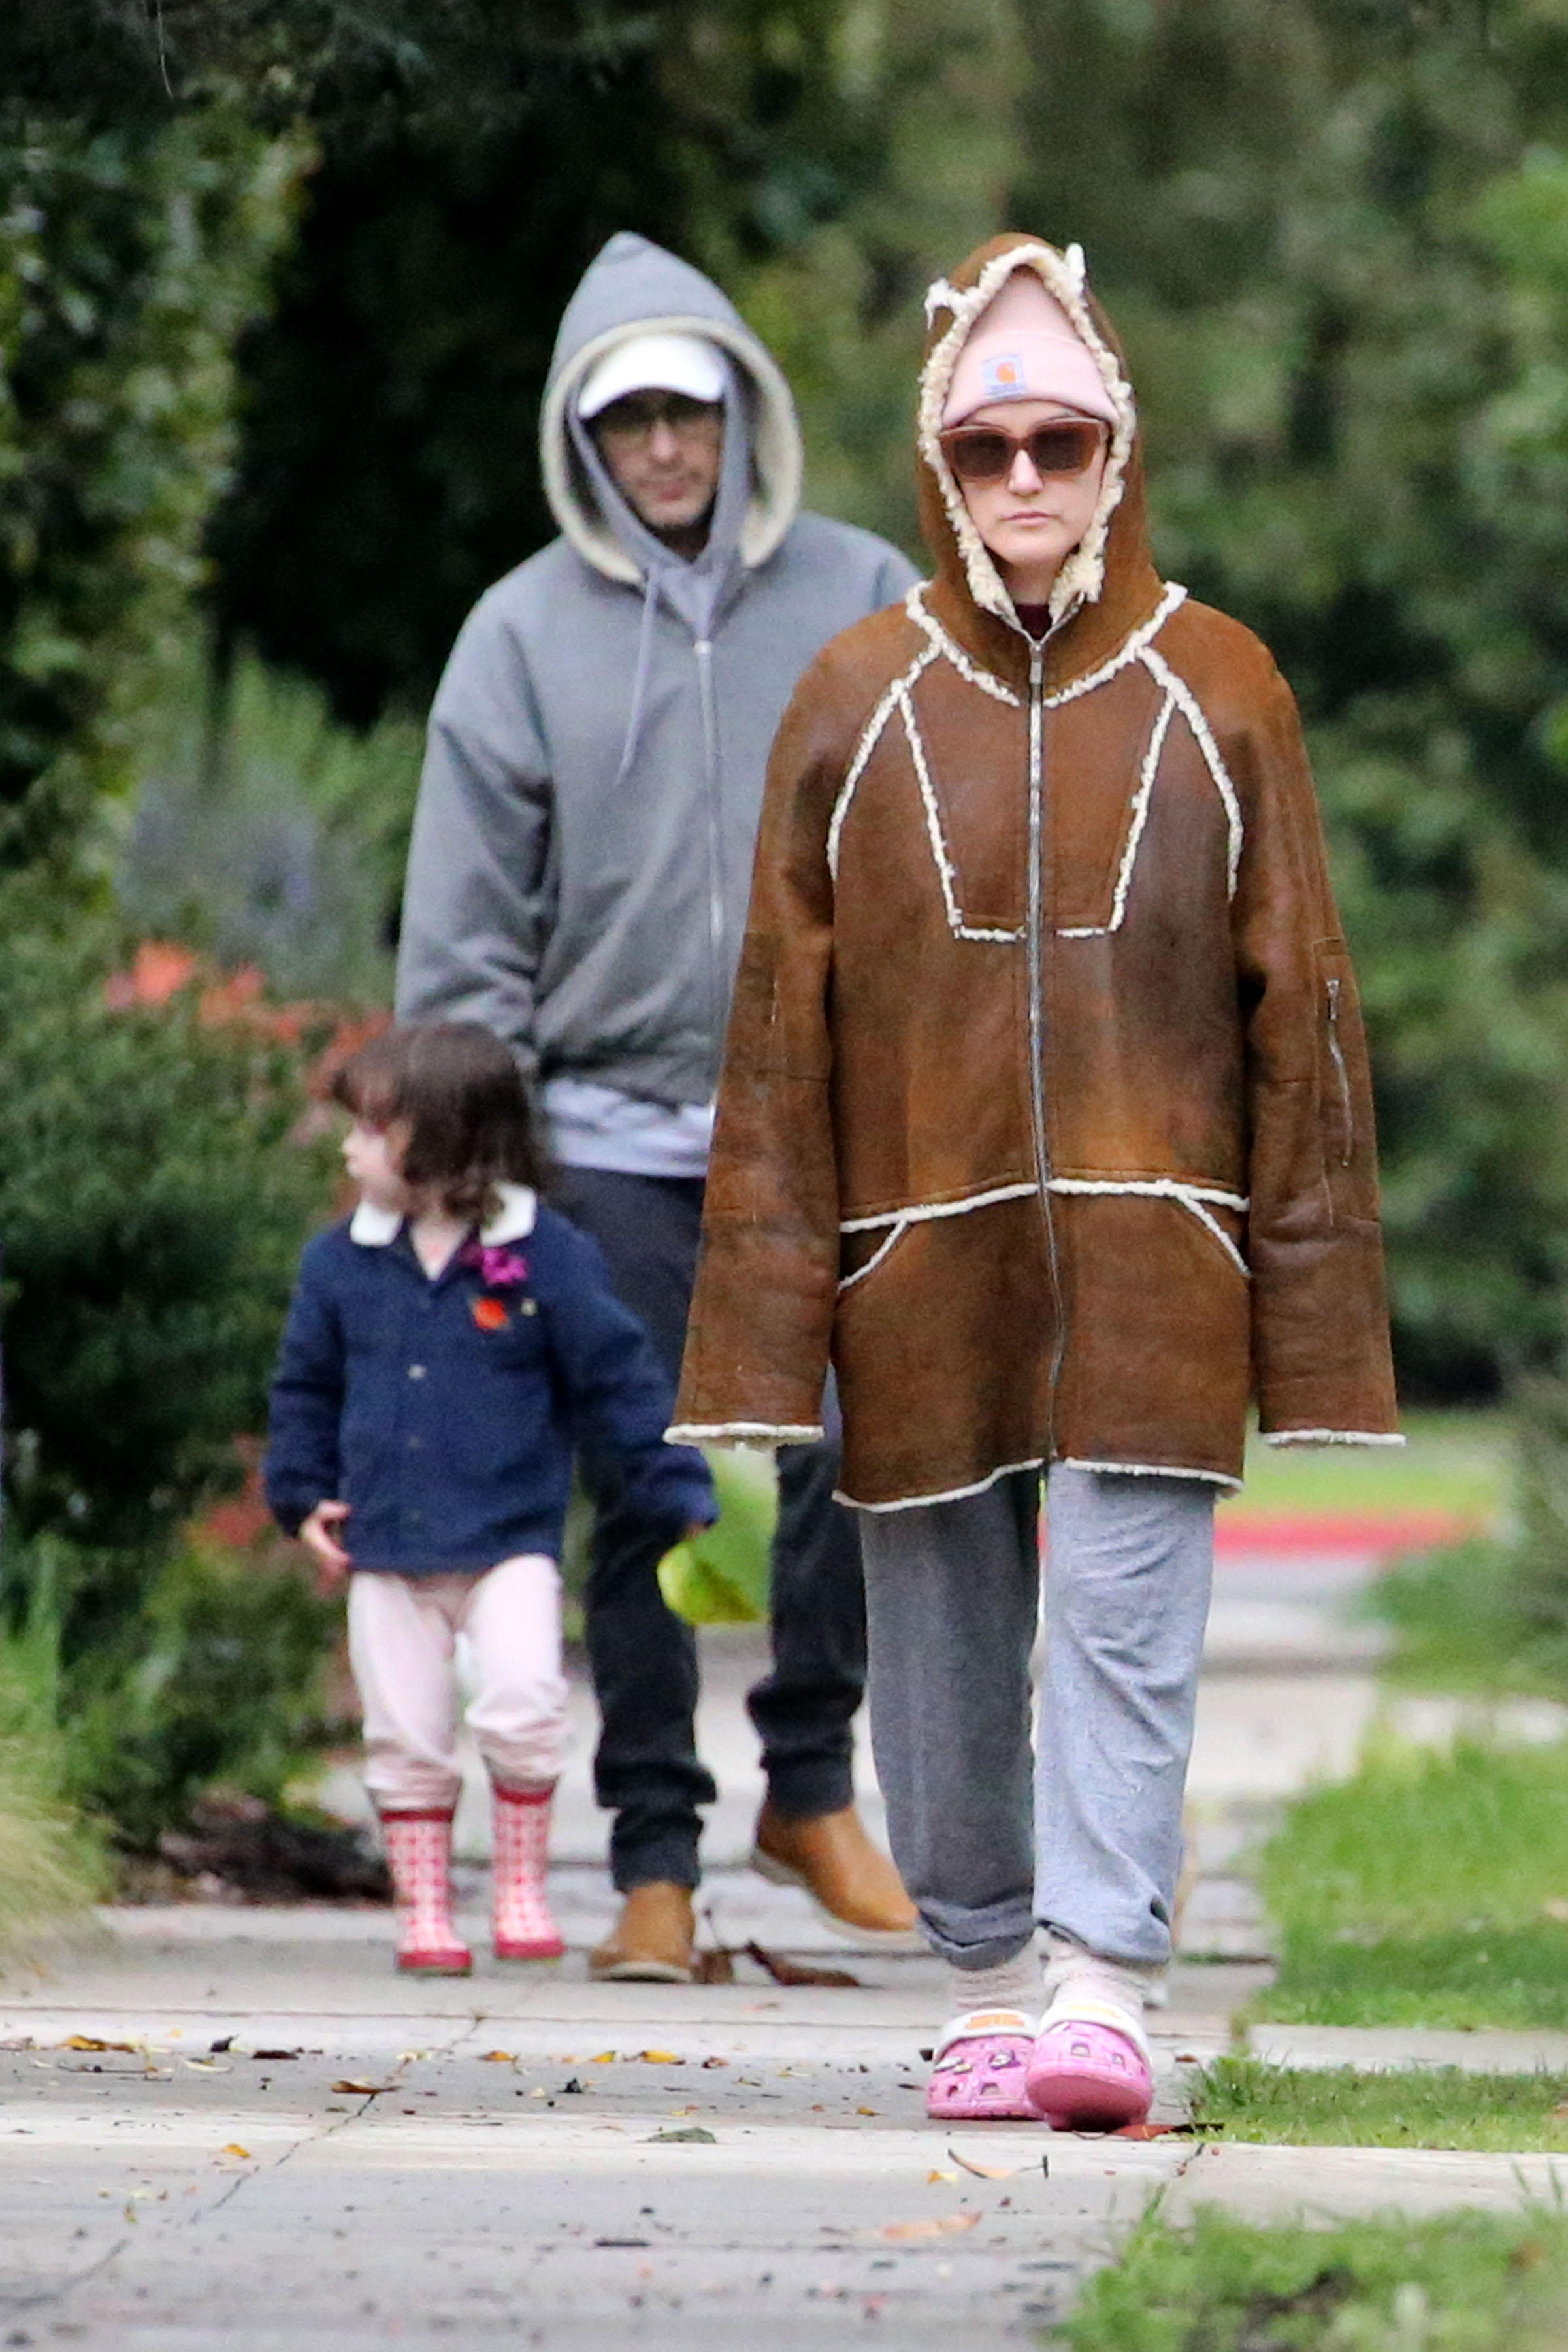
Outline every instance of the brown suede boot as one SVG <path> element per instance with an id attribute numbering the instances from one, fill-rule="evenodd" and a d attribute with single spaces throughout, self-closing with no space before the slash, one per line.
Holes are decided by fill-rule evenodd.
<path id="1" fill-rule="evenodd" d="M 861 1948 L 919 1953 L 928 1949 L 914 1910 L 892 1861 L 871 1842 L 854 1806 L 826 1814 L 793 1821 L 776 1813 L 770 1800 L 759 1814 L 752 1859 L 753 1868 L 770 1883 L 795 1885 L 805 1892 L 828 1924 Z"/>
<path id="2" fill-rule="evenodd" d="M 693 1979 L 695 1919 L 689 1889 L 671 1882 L 648 1882 L 633 1887 L 625 1896 L 620 1916 L 609 1937 L 590 1954 L 590 1973 L 593 1979 L 688 1983 Z"/>

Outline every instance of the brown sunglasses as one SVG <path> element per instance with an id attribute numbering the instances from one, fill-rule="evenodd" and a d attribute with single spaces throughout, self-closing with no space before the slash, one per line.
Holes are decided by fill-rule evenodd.
<path id="1" fill-rule="evenodd" d="M 1045 422 L 1018 436 L 998 425 L 953 426 L 943 431 L 937 437 L 953 474 L 960 481 L 983 482 L 1006 480 L 1020 450 L 1026 453 L 1036 472 L 1043 478 L 1082 475 L 1092 465 L 1108 437 L 1103 423 L 1064 419 Z"/>

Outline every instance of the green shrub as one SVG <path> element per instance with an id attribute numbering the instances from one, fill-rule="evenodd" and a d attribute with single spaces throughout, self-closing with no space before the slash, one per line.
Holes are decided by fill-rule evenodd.
<path id="1" fill-rule="evenodd" d="M 187 1822 L 195 1801 L 216 1785 L 276 1803 L 324 1730 L 319 1690 L 339 1612 L 317 1598 L 303 1570 L 277 1559 L 265 1562 L 212 1543 L 191 1542 L 162 1559 L 119 1555 L 116 1564 L 125 1583 L 141 1571 L 140 1605 L 109 1629 L 109 1638 L 77 1658 L 68 1683 L 68 1792 L 89 1811 L 111 1821 L 118 1843 L 140 1853 L 155 1850 L 162 1831 Z"/>
<path id="2" fill-rule="evenodd" d="M 122 1841 L 145 1848 L 214 1777 L 274 1794 L 310 1729 L 327 1618 L 299 1579 L 280 1570 L 264 1576 L 184 1537 L 190 1519 L 243 1475 L 236 1435 L 263 1427 L 268 1374 L 300 1246 L 331 1198 L 330 1151 L 313 1134 L 304 1076 L 310 1042 L 290 1016 L 244 997 L 182 987 L 163 1004 L 114 1004 L 107 985 L 118 941 L 107 921 L 79 921 L 68 936 L 42 918 L 35 892 L 15 881 L 0 893 L 0 1092 L 6 1147 L 0 1158 L 0 1224 L 8 1423 L 7 1538 L 0 1614 L 14 1629 L 43 1609 L 57 1629 L 69 1792 L 112 1820 Z"/>
<path id="3" fill-rule="evenodd" d="M 299 1139 L 308 1108 L 302 1050 L 260 1015 L 216 1020 L 196 989 L 181 989 L 164 1004 L 111 1009 L 105 990 L 116 942 L 107 925 L 79 926 L 68 935 L 39 924 L 31 894 L 16 884 L 0 895 L 0 1096 L 6 1139 L 0 1162 L 0 1229 L 10 1451 L 8 1497 L 20 1534 L 58 1533 L 87 1550 L 154 1548 L 238 1471 L 233 1437 L 263 1427 L 267 1381 L 300 1246 L 331 1197 L 325 1146 Z M 89 1631 L 71 1595 L 62 1598 L 63 1644 L 68 1665 Z"/>
<path id="4" fill-rule="evenodd" d="M 242 329 L 266 306 L 268 269 L 289 226 L 307 151 L 298 140 L 271 140 L 221 106 L 91 130 L 79 120 L 28 115 L 8 92 L 0 98 L 0 865 L 69 859 L 102 794 L 128 783 L 134 719 L 191 626 L 190 598 L 204 574 L 201 541 L 209 511 L 227 478 L 235 405 L 234 346 Z"/>
<path id="5" fill-rule="evenodd" d="M 60 1721 L 58 1633 L 44 1585 L 34 1582 L 34 1604 L 16 1629 L 0 1635 L 0 1958 L 8 1957 L 79 1916 L 107 1885 L 101 1843 L 68 1801 L 69 1759 Z"/>

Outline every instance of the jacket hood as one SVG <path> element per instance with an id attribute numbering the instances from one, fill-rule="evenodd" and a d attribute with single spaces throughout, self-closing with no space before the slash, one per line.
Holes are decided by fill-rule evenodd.
<path id="1" fill-rule="evenodd" d="M 575 398 L 589 370 L 619 343 L 649 331 L 698 332 L 728 355 L 735 380 L 727 403 L 727 452 L 732 466 L 748 454 L 750 478 L 735 529 L 735 551 L 747 570 L 761 564 L 776 550 L 798 511 L 803 466 L 800 431 L 789 387 L 775 362 L 717 286 L 695 268 L 639 235 L 622 231 L 612 237 L 588 267 L 561 320 L 541 415 L 541 457 L 546 496 L 562 533 L 584 560 L 607 577 L 634 585 L 645 577 L 640 526 L 627 530 L 629 510 L 612 492 L 574 428 Z M 734 426 L 742 416 L 748 428 L 749 452 L 739 449 Z"/>
<path id="2" fill-rule="evenodd" d="M 1089 287 L 1081 247 L 1060 250 L 1038 238 L 1010 233 L 987 242 L 926 293 L 928 332 L 921 379 L 917 425 L 917 487 L 921 530 L 936 563 L 938 607 L 947 624 L 993 667 L 1009 675 L 1025 660 L 1026 642 L 1005 583 L 973 520 L 939 443 L 943 411 L 962 352 L 979 317 L 1016 270 L 1033 269 L 1067 314 L 1098 365 L 1115 417 L 1100 500 L 1089 530 L 1062 566 L 1052 591 L 1048 673 L 1054 686 L 1095 667 L 1156 610 L 1163 589 L 1149 551 L 1137 412 L 1120 343 Z"/>

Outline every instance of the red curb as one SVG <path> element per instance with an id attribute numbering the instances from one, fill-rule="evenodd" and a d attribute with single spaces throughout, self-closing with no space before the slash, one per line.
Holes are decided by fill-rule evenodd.
<path id="1" fill-rule="evenodd" d="M 1382 1559 L 1461 1540 L 1481 1530 L 1485 1523 L 1479 1517 L 1447 1511 L 1412 1509 L 1379 1512 L 1274 1512 L 1238 1506 L 1223 1507 L 1215 1518 L 1215 1552 L 1222 1557 L 1242 1554 L 1353 1554 Z"/>

